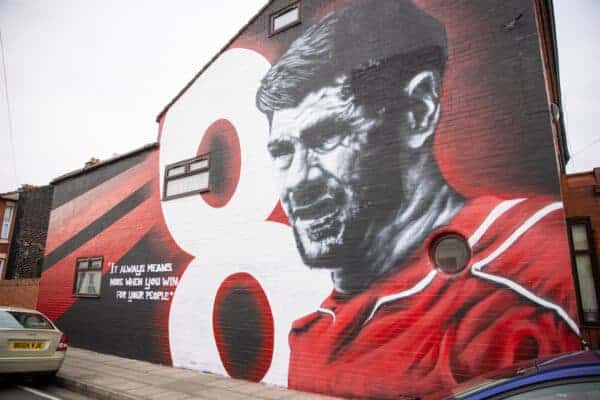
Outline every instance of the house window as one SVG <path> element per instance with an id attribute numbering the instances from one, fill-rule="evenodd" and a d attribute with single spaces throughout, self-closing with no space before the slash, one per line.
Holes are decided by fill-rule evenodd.
<path id="1" fill-rule="evenodd" d="M 209 174 L 210 164 L 209 155 L 202 156 L 167 165 L 165 169 L 164 179 L 163 200 L 168 200 L 198 193 L 209 191 Z"/>
<path id="2" fill-rule="evenodd" d="M 14 206 L 10 205 L 8 205 L 5 209 L 4 215 L 3 217 L 2 226 L 0 234 L 0 239 L 4 239 L 4 240 L 8 239 L 10 233 L 11 227 L 14 211 Z"/>
<path id="3" fill-rule="evenodd" d="M 3 279 L 4 276 L 5 260 L 3 257 L 0 257 L 0 279 Z"/>
<path id="4" fill-rule="evenodd" d="M 271 36 L 288 28 L 296 25 L 301 22 L 300 7 L 299 3 L 295 3 L 284 8 L 274 13 L 270 17 L 270 25 L 269 32 Z"/>
<path id="5" fill-rule="evenodd" d="M 579 294 L 579 301 L 582 312 L 582 322 L 589 324 L 600 324 L 600 316 L 598 300 L 597 270 L 595 253 L 593 245 L 591 226 L 589 219 L 585 218 L 569 219 L 569 225 L 570 241 L 573 257 L 578 290 Z"/>
<path id="6" fill-rule="evenodd" d="M 76 275 L 75 280 L 74 295 L 85 297 L 99 297 L 100 293 L 102 274 L 103 257 L 93 257 L 91 258 L 78 258 L 76 266 Z"/>

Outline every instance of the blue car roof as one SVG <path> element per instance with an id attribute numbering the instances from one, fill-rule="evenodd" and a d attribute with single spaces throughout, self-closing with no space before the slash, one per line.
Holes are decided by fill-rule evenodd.
<path id="1" fill-rule="evenodd" d="M 600 364 L 600 351 L 578 351 L 580 352 L 567 353 L 534 361 L 536 366 L 540 372 L 551 370 L 558 368 L 565 368 L 582 366 L 587 365 Z"/>
<path id="2" fill-rule="evenodd" d="M 523 362 L 510 367 L 489 373 L 459 385 L 459 393 L 455 392 L 455 398 L 473 400 L 485 399 L 490 396 L 506 392 L 533 384 L 562 379 L 592 376 L 600 376 L 600 351 L 579 351 L 581 352 L 566 353 L 535 360 Z"/>

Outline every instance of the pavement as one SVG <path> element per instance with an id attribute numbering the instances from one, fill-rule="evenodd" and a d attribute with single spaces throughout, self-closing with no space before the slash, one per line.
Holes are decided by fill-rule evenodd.
<path id="1" fill-rule="evenodd" d="M 192 399 L 218 399 L 229 400 L 252 399 L 277 400 L 302 400 L 335 399 L 332 397 L 296 391 L 270 385 L 229 378 L 211 374 L 176 368 L 94 352 L 78 348 L 70 347 L 56 380 L 57 384 L 71 390 L 99 400 L 128 400 L 151 399 L 185 400 Z"/>

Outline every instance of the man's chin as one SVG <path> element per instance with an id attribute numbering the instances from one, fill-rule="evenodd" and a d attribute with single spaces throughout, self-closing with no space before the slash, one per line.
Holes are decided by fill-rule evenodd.
<path id="1" fill-rule="evenodd" d="M 306 239 L 302 240 L 296 235 L 297 248 L 305 265 L 311 268 L 318 269 L 334 269 L 339 268 L 339 257 L 340 246 L 335 244 L 335 238 L 327 238 L 321 242 L 317 242 Z"/>
<path id="2" fill-rule="evenodd" d="M 300 254 L 304 264 L 311 269 L 316 269 L 333 270 L 339 268 L 339 264 L 331 261 L 334 261 L 336 257 L 323 255 L 322 254 L 318 255 L 312 255 L 314 254 L 309 255 L 300 251 Z"/>
<path id="3" fill-rule="evenodd" d="M 340 218 L 332 218 L 322 223 L 308 222 L 302 221 L 293 225 L 293 231 L 298 250 L 305 265 L 311 268 L 320 269 L 337 269 L 344 261 L 343 254 L 348 251 L 346 242 L 344 239 L 346 231 L 346 222 Z"/>

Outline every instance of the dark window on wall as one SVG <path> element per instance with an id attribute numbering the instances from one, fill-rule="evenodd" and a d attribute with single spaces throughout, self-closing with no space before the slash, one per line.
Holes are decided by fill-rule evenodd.
<path id="1" fill-rule="evenodd" d="M 430 251 L 435 265 L 438 269 L 446 273 L 457 273 L 463 270 L 467 265 L 471 256 L 471 249 L 466 239 L 458 234 L 445 234 L 435 240 Z"/>
<path id="2" fill-rule="evenodd" d="M 300 3 L 298 2 L 277 11 L 270 15 L 269 22 L 269 34 L 273 35 L 280 32 L 292 27 L 301 23 Z"/>
<path id="3" fill-rule="evenodd" d="M 574 267 L 576 276 L 576 283 L 578 290 L 578 300 L 582 315 L 582 323 L 590 325 L 600 325 L 599 295 L 598 291 L 597 268 L 597 262 L 593 243 L 591 226 L 589 218 L 574 218 L 568 220 L 570 242 Z"/>
<path id="4" fill-rule="evenodd" d="M 209 189 L 209 181 L 210 159 L 209 155 L 204 155 L 165 166 L 163 193 L 163 200 L 168 200 L 208 191 Z"/>
<path id="5" fill-rule="evenodd" d="M 90 258 L 78 258 L 76 262 L 76 271 L 74 293 L 75 296 L 88 297 L 99 297 L 101 286 L 103 257 L 92 257 Z"/>

